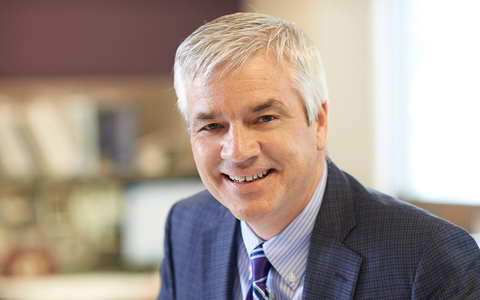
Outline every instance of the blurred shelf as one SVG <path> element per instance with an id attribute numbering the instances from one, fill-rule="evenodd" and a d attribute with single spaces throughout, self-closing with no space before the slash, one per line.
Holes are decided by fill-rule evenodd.
<path id="1" fill-rule="evenodd" d="M 162 254 L 163 230 L 166 215 L 171 205 L 182 197 L 178 193 L 190 189 L 174 186 L 171 180 L 181 179 L 199 181 L 184 120 L 177 111 L 172 76 L 168 74 L 109 76 L 52 76 L 0 78 L 0 274 L 13 275 L 78 272 L 131 271 L 131 266 L 122 261 L 123 256 L 150 266 L 159 263 Z M 26 292 L 58 282 L 68 284 L 102 275 L 92 272 L 89 276 L 65 275 L 42 277 L 33 281 L 11 277 L 0 279 L 0 299 L 57 299 L 53 297 L 37 298 L 9 298 L 4 296 L 5 287 L 21 286 L 15 291 Z M 144 240 L 135 229 L 143 225 L 141 232 L 149 236 Z M 103 299 L 130 299 L 124 297 L 100 298 Z M 58 299 L 78 299 L 72 296 Z M 97 299 L 92 296 L 80 299 Z M 138 214 L 136 209 L 146 210 Z"/>
<path id="2" fill-rule="evenodd" d="M 86 273 L 53 275 L 37 277 L 0 277 L 0 299 L 11 300 L 140 300 L 155 299 L 158 294 L 160 285 L 159 272 L 145 273 L 126 273 L 122 272 L 116 273 Z"/>
<path id="3" fill-rule="evenodd" d="M 167 180 L 184 179 L 200 179 L 199 174 L 195 169 L 188 172 L 171 172 L 168 174 L 155 176 L 137 175 L 130 174 L 120 175 L 91 176 L 85 177 L 63 178 L 59 178 L 44 176 L 40 176 L 26 179 L 24 178 L 9 178 L 0 176 L 0 187 L 6 185 L 37 186 L 45 184 L 61 184 L 65 185 L 86 184 L 104 183 L 128 184 L 139 182 L 151 182 Z"/>

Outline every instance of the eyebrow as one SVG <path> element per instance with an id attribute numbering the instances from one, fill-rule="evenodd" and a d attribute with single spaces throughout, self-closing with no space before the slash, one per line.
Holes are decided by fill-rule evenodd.
<path id="1" fill-rule="evenodd" d="M 193 121 L 193 128 L 195 128 L 203 121 L 208 120 L 212 120 L 216 118 L 217 118 L 218 114 L 212 112 L 212 113 L 203 112 L 199 112 L 195 117 Z"/>
<path id="2" fill-rule="evenodd" d="M 252 113 L 256 113 L 261 112 L 268 109 L 273 108 L 279 109 L 281 112 L 287 114 L 288 112 L 285 106 L 282 102 L 275 99 L 270 99 L 265 102 L 266 103 L 261 103 L 258 105 L 251 108 L 250 110 Z"/>
<path id="3" fill-rule="evenodd" d="M 247 110 L 251 113 L 257 113 L 273 108 L 277 109 L 284 114 L 289 115 L 288 111 L 286 107 L 282 102 L 275 99 L 268 99 L 267 101 L 254 106 Z M 202 121 L 211 120 L 218 118 L 219 114 L 215 112 L 200 112 L 194 117 L 193 124 L 193 128 L 197 127 Z"/>

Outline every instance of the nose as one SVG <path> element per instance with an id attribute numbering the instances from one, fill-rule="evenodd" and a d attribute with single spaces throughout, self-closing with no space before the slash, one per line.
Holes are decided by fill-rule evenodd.
<path id="1" fill-rule="evenodd" d="M 222 145 L 221 158 L 229 160 L 236 163 L 241 163 L 246 161 L 254 157 L 257 157 L 260 153 L 260 146 L 256 134 L 250 129 L 242 125 L 237 126 L 230 126 L 229 130 L 222 141 Z"/>

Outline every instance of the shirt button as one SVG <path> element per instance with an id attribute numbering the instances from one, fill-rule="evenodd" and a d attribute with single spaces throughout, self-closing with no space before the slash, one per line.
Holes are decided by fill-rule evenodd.
<path id="1" fill-rule="evenodd" d="M 288 278 L 290 282 L 292 282 L 296 281 L 296 276 L 292 273 L 291 272 Z"/>
<path id="2" fill-rule="evenodd" d="M 275 297 L 273 293 L 271 291 L 269 294 L 269 298 L 270 300 L 274 300 Z"/>

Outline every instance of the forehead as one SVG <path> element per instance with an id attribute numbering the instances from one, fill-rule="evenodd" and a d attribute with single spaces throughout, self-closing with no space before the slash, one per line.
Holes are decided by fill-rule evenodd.
<path id="1" fill-rule="evenodd" d="M 186 98 L 190 117 L 199 109 L 207 109 L 211 106 L 218 106 L 225 102 L 232 100 L 236 101 L 238 105 L 256 101 L 267 100 L 264 98 L 273 98 L 280 101 L 286 97 L 286 94 L 291 93 L 291 83 L 284 69 L 278 65 L 274 56 L 263 51 L 248 60 L 240 69 L 229 71 L 224 73 L 224 67 L 220 66 L 216 68 L 207 82 L 202 76 L 197 76 L 188 82 L 186 90 Z"/>

